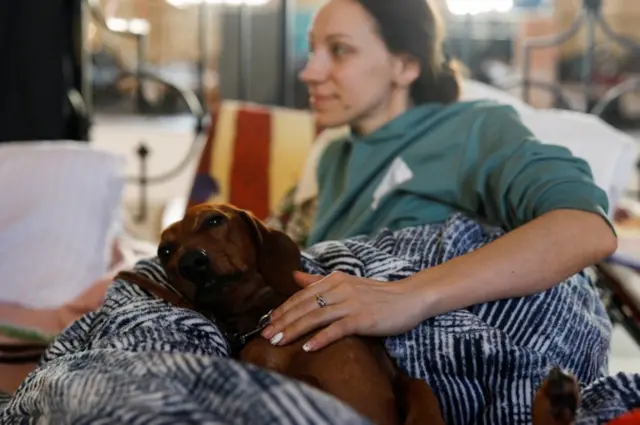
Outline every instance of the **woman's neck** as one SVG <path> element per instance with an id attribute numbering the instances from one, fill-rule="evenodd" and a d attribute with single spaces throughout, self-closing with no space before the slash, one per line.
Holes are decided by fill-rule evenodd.
<path id="1" fill-rule="evenodd" d="M 413 106 L 408 93 L 404 92 L 402 93 L 394 93 L 387 101 L 382 103 L 378 106 L 352 124 L 351 129 L 357 136 L 364 137 L 376 131 L 391 121 L 404 113 Z"/>

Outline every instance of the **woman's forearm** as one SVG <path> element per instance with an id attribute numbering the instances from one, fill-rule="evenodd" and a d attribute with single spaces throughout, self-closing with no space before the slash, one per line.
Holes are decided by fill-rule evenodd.
<path id="1" fill-rule="evenodd" d="M 507 298 L 526 296 L 546 290 L 572 275 L 612 254 L 617 246 L 617 239 L 604 219 L 596 214 L 573 210 L 558 210 L 546 214 L 512 231 L 495 241 L 473 252 L 451 260 L 439 266 L 425 270 L 409 279 L 409 283 L 423 294 L 425 318 L 482 303 Z"/>

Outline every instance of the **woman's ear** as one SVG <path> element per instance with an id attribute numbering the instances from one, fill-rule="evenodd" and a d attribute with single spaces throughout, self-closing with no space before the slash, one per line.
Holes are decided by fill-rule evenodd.
<path id="1" fill-rule="evenodd" d="M 394 72 L 394 81 L 398 87 L 408 88 L 419 78 L 421 71 L 421 67 L 419 61 L 410 55 L 404 54 L 394 55 L 393 74 Z"/>

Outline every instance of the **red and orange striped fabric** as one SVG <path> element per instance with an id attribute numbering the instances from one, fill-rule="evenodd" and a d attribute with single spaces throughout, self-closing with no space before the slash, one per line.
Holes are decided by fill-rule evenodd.
<path id="1" fill-rule="evenodd" d="M 250 210 L 260 218 L 266 218 L 288 191 L 299 179 L 305 160 L 317 133 L 311 114 L 305 111 L 263 106 L 232 101 L 224 101 L 212 117 L 209 138 L 203 150 L 197 170 L 189 201 L 189 206 L 208 201 L 219 202 L 228 202 L 244 209 Z"/>

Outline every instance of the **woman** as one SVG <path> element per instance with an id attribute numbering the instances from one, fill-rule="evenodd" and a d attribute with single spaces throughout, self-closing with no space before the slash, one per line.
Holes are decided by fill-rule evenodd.
<path id="1" fill-rule="evenodd" d="M 594 184 L 588 165 L 563 148 L 538 143 L 511 108 L 488 102 L 458 102 L 460 88 L 456 72 L 442 52 L 442 31 L 434 11 L 425 0 L 329 0 L 316 14 L 310 33 L 311 56 L 300 77 L 308 86 L 316 122 L 323 127 L 350 126 L 350 137 L 330 144 L 318 164 L 318 208 L 308 243 L 374 233 L 383 228 L 397 229 L 415 225 L 439 222 L 454 212 L 464 212 L 501 227 L 509 233 L 480 249 L 400 281 L 384 285 L 372 285 L 368 279 L 337 273 L 324 277 L 299 273 L 295 279 L 305 288 L 273 312 L 272 323 L 262 334 L 274 344 L 285 344 L 314 329 L 325 328 L 306 343 L 305 350 L 313 351 L 349 334 L 389 336 L 406 332 L 428 318 L 474 305 L 506 298 L 521 297 L 550 289 L 559 282 L 615 252 L 617 240 L 606 215 L 608 205 L 605 193 Z"/>

